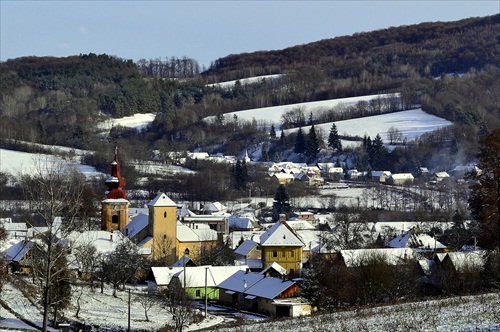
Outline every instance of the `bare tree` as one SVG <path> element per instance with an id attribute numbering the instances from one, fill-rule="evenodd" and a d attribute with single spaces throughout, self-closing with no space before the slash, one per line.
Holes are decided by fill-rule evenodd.
<path id="1" fill-rule="evenodd" d="M 403 133 L 400 130 L 393 126 L 391 126 L 388 130 L 388 135 L 390 143 L 391 144 L 397 144 L 402 141 L 403 137 Z"/>
<path id="2" fill-rule="evenodd" d="M 30 173 L 19 175 L 19 182 L 23 195 L 29 206 L 26 223 L 31 226 L 42 226 L 34 229 L 44 229 L 37 232 L 36 236 L 39 240 L 39 249 L 43 252 L 40 263 L 33 271 L 34 277 L 38 280 L 42 291 L 43 321 L 42 330 L 47 332 L 49 310 L 53 305 L 50 294 L 57 285 L 59 276 L 64 273 L 67 266 L 60 266 L 61 259 L 66 256 L 66 249 L 61 242 L 71 225 L 77 221 L 78 212 L 83 199 L 83 190 L 85 183 L 85 179 L 83 175 L 62 162 L 54 162 L 40 158 L 33 161 Z"/>
<path id="3" fill-rule="evenodd" d="M 135 301 L 139 303 L 144 310 L 146 321 L 149 321 L 148 312 L 151 308 L 157 304 L 158 304 L 158 298 L 150 294 L 146 293 L 139 295 L 135 297 Z"/>
<path id="4" fill-rule="evenodd" d="M 177 278 L 173 278 L 168 288 L 160 291 L 157 294 L 160 301 L 166 305 L 170 313 L 172 314 L 174 323 L 173 330 L 175 332 L 182 332 L 183 328 L 191 319 L 193 315 L 193 303 L 190 297 L 186 291 L 182 286 L 180 280 Z"/>
<path id="5" fill-rule="evenodd" d="M 351 208 L 335 214 L 335 220 L 336 224 L 332 231 L 332 239 L 337 246 L 341 249 L 354 249 L 361 248 L 365 242 L 364 234 L 367 233 L 368 229 L 367 224 L 359 220 L 358 214 L 353 212 Z"/>

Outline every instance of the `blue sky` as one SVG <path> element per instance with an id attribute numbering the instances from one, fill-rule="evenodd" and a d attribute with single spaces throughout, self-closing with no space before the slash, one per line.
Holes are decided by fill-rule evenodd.
<path id="1" fill-rule="evenodd" d="M 149 59 L 187 56 L 196 59 L 200 64 L 208 66 L 210 62 L 227 55 L 262 50 L 274 50 L 334 37 L 396 26 L 435 21 L 451 21 L 471 17 L 492 15 L 500 12 L 499 0 L 471 1 L 311 1 L 102 1 L 46 1 L 0 0 L 0 61 L 25 56 L 55 56 L 59 57 L 89 53 L 106 54 L 136 61 L 142 58 Z"/>

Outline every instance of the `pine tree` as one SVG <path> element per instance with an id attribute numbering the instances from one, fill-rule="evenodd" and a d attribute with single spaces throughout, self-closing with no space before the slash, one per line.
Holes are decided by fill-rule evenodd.
<path id="1" fill-rule="evenodd" d="M 383 142 L 380 135 L 378 133 L 369 147 L 368 152 L 369 158 L 371 166 L 375 168 L 376 169 L 381 167 L 382 166 L 386 156 L 387 152 L 383 144 Z"/>
<path id="2" fill-rule="evenodd" d="M 275 128 L 273 123 L 271 126 L 270 133 L 270 137 L 272 140 L 276 139 L 276 133 Z"/>
<path id="3" fill-rule="evenodd" d="M 242 190 L 246 188 L 248 177 L 248 172 L 245 160 L 237 160 L 237 161 L 234 167 L 233 172 L 235 184 L 235 189 L 240 190 Z"/>
<path id="4" fill-rule="evenodd" d="M 315 158 L 316 156 L 319 152 L 319 142 L 316 133 L 314 125 L 312 125 L 308 134 L 307 143 L 307 147 L 306 154 L 311 158 Z"/>
<path id="5" fill-rule="evenodd" d="M 261 151 L 261 161 L 266 162 L 270 161 L 269 156 L 267 149 L 267 145 L 265 142 L 262 146 Z"/>
<path id="6" fill-rule="evenodd" d="M 303 132 L 301 126 L 297 132 L 294 150 L 295 153 L 302 153 L 306 152 L 307 148 L 307 143 Z"/>
<path id="7" fill-rule="evenodd" d="M 334 151 L 341 152 L 342 150 L 342 146 L 335 123 L 332 123 L 332 126 L 330 130 L 328 141 L 328 146 L 334 150 Z"/>
<path id="8" fill-rule="evenodd" d="M 277 189 L 276 193 L 275 193 L 272 211 L 273 217 L 274 220 L 278 220 L 280 214 L 289 214 L 291 210 L 291 207 L 289 203 L 290 197 L 286 188 L 284 185 L 280 185 Z"/>

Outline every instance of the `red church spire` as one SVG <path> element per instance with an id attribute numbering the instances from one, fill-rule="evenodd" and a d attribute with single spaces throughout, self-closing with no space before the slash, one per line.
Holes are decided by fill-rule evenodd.
<path id="1" fill-rule="evenodd" d="M 120 170 L 120 164 L 118 158 L 118 148 L 119 147 L 115 146 L 115 156 L 113 162 L 110 164 L 112 165 L 111 170 L 111 176 L 105 181 L 105 185 L 108 187 L 108 191 L 106 191 L 106 199 L 118 199 L 120 198 L 127 199 L 126 194 L 123 188 L 126 184 L 126 181 L 121 177 Z"/>

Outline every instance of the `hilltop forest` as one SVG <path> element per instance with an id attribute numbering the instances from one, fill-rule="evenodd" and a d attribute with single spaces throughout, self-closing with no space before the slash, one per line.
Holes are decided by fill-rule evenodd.
<path id="1" fill-rule="evenodd" d="M 182 151 L 200 148 L 209 152 L 240 154 L 243 148 L 265 143 L 269 150 L 278 151 L 291 148 L 294 137 L 279 141 L 270 137 L 271 124 L 224 119 L 224 113 L 254 108 L 381 93 L 402 93 L 402 110 L 420 106 L 425 111 L 453 122 L 454 126 L 419 139 L 411 153 L 399 148 L 387 155 L 386 164 L 391 163 L 395 171 L 412 169 L 417 165 L 423 165 L 437 153 L 455 154 L 465 161 L 473 160 L 477 152 L 479 135 L 500 127 L 500 73 L 499 69 L 500 39 L 500 15 L 449 22 L 439 22 L 397 27 L 318 41 L 281 50 L 229 55 L 214 61 L 209 68 L 202 68 L 195 59 L 187 58 L 142 59 L 136 62 L 104 54 L 82 54 L 64 58 L 27 56 L 0 63 L 0 139 L 5 147 L 20 148 L 18 141 L 68 146 L 96 151 L 106 151 L 107 155 L 90 161 L 96 166 L 107 165 L 112 143 L 117 141 L 122 148 L 124 158 L 151 159 L 151 151 Z M 131 129 L 116 127 L 105 137 L 98 125 L 106 119 L 151 112 L 157 113 L 150 127 L 139 133 Z M 252 84 L 242 84 L 238 81 L 229 88 L 211 83 L 272 74 L 279 76 Z M 201 120 L 208 116 L 214 116 L 219 120 L 209 123 Z M 361 103 L 353 116 L 363 116 Z"/>

